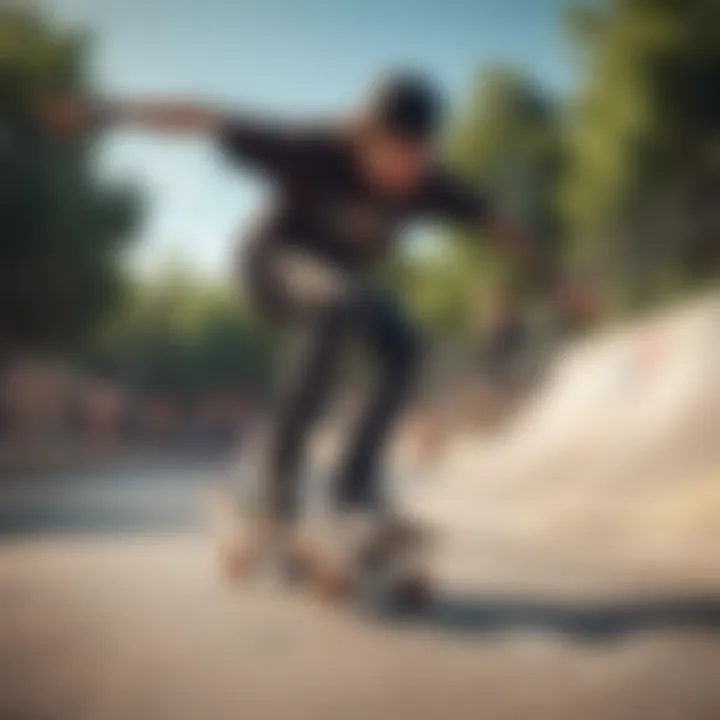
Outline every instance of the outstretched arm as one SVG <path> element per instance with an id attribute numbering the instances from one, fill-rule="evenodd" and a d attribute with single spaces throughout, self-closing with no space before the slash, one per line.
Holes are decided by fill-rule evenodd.
<path id="1" fill-rule="evenodd" d="M 482 192 L 465 184 L 447 172 L 439 172 L 429 183 L 426 191 L 425 202 L 433 214 L 464 225 L 469 228 L 476 227 L 482 231 L 483 237 L 488 237 L 498 245 L 502 251 L 508 253 L 534 279 L 544 286 L 553 285 L 555 278 L 555 265 L 551 256 L 538 246 L 517 221 L 497 207 L 495 203 Z"/>
<path id="2" fill-rule="evenodd" d="M 302 152 L 306 146 L 302 132 L 259 119 L 228 114 L 224 111 L 197 104 L 181 102 L 137 102 L 110 104 L 93 103 L 65 96 L 46 99 L 40 105 L 40 116 L 43 123 L 51 132 L 62 134 L 76 134 L 90 131 L 122 127 L 183 136 L 192 135 L 206 136 L 218 140 L 224 151 L 237 161 L 247 163 L 262 171 L 278 175 L 291 171 L 307 154 Z"/>
<path id="3" fill-rule="evenodd" d="M 95 103 L 70 96 L 57 96 L 44 99 L 40 103 L 40 116 L 46 127 L 55 132 L 68 134 L 79 133 L 116 126 L 126 126 L 158 132 L 178 134 L 212 134 L 219 130 L 223 122 L 224 114 L 212 109 L 190 103 L 169 101 L 165 102 L 135 102 L 111 104 Z"/>
<path id="4" fill-rule="evenodd" d="M 591 291 L 579 284 L 564 277 L 553 256 L 524 229 L 521 224 L 499 209 L 483 194 L 459 182 L 453 177 L 444 173 L 439 175 L 429 187 L 426 201 L 433 213 L 469 226 L 481 226 L 484 236 L 489 236 L 503 252 L 508 253 L 536 287 L 550 294 L 567 314 L 579 319 L 592 317 L 598 310 L 597 299 Z"/>

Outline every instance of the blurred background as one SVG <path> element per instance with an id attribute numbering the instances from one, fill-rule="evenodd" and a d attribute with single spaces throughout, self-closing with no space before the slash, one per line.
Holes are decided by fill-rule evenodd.
<path id="1" fill-rule="evenodd" d="M 516 0 L 499 4 L 483 0 L 240 0 L 58 0 L 5 2 L 0 7 L 0 563 L 0 718 L 389 717 L 716 718 L 720 713 L 718 625 L 720 617 L 720 6 L 716 0 Z M 442 82 L 453 104 L 443 152 L 459 174 L 491 192 L 524 221 L 560 267 L 595 288 L 601 301 L 590 323 L 562 318 L 487 242 L 441 227 L 410 227 L 400 251 L 377 275 L 399 292 L 429 341 L 423 393 L 402 426 L 392 459 L 404 508 L 442 530 L 436 567 L 443 598 L 420 628 L 364 628 L 255 587 L 236 592 L 221 582 L 200 510 L 207 489 L 252 475 L 251 440 L 267 406 L 284 345 L 246 308 L 236 271 L 239 240 L 263 207 L 268 190 L 251 175 L 229 169 L 210 142 L 165 140 L 121 131 L 70 140 L 50 137 L 39 128 L 29 98 L 56 89 L 112 99 L 178 96 L 301 120 L 345 116 L 379 74 L 396 66 L 419 68 Z M 322 437 L 332 452 L 353 399 L 350 384 Z"/>

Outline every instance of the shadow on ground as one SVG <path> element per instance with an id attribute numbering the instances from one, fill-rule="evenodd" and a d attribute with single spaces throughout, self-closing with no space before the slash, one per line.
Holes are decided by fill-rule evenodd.
<path id="1" fill-rule="evenodd" d="M 441 596 L 436 598 L 421 612 L 409 621 L 466 637 L 507 631 L 528 630 L 553 632 L 566 635 L 577 640 L 612 640 L 643 632 L 662 630 L 695 630 L 705 632 L 720 632 L 720 596 L 703 596 L 668 598 L 647 598 L 625 602 L 577 603 L 536 600 L 528 598 L 463 596 Z"/>

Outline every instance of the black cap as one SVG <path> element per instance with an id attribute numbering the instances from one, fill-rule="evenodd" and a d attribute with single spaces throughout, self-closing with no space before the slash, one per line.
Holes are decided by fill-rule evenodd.
<path id="1" fill-rule="evenodd" d="M 440 90 L 429 79 L 415 73 L 397 73 L 386 78 L 378 87 L 372 97 L 370 108 L 371 118 L 391 134 L 403 139 L 418 141 L 428 140 L 438 133 L 442 125 L 444 112 L 443 101 Z"/>

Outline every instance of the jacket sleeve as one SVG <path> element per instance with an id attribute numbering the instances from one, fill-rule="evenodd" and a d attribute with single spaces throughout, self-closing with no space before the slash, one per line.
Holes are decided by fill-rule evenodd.
<path id="1" fill-rule="evenodd" d="M 486 226 L 492 222 L 495 212 L 493 203 L 485 192 L 471 187 L 456 179 L 446 172 L 439 172 L 432 177 L 425 190 L 422 207 L 424 213 L 439 219 L 478 226 Z"/>
<path id="2" fill-rule="evenodd" d="M 281 176 L 292 172 L 295 167 L 302 162 L 305 155 L 303 151 L 307 143 L 303 133 L 298 129 L 249 118 L 232 117 L 222 122 L 218 134 L 218 141 L 222 152 L 233 161 L 271 175 Z"/>

